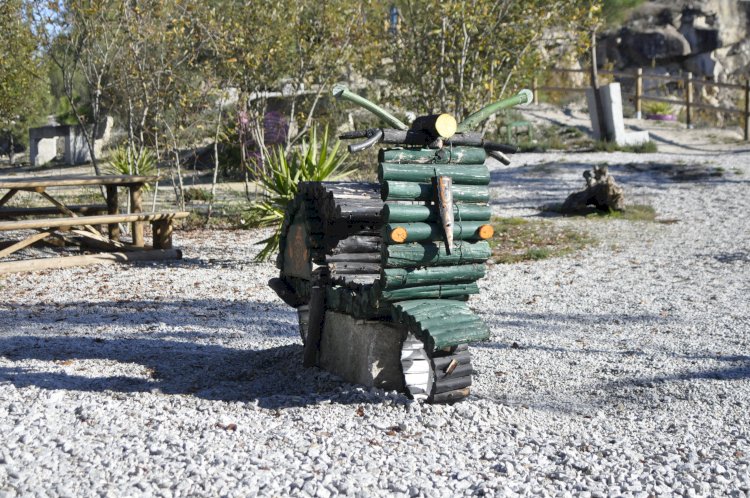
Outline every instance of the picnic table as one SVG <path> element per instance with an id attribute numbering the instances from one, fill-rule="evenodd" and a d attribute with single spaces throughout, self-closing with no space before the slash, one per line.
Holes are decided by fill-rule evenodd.
<path id="1" fill-rule="evenodd" d="M 172 220 L 188 217 L 188 212 L 143 212 L 142 195 L 145 184 L 157 182 L 159 176 L 127 175 L 85 176 L 79 175 L 62 175 L 38 177 L 0 178 L 0 231 L 35 230 L 35 233 L 0 249 L 0 258 L 4 258 L 44 239 L 64 239 L 64 234 L 70 232 L 86 240 L 87 245 L 106 251 L 141 252 L 139 256 L 124 254 L 127 259 L 150 259 L 146 249 L 172 250 Z M 87 204 L 81 205 L 66 203 L 56 191 L 61 188 L 74 188 L 92 187 L 102 187 L 106 193 L 105 204 Z M 13 206 L 11 202 L 18 192 L 31 192 L 43 198 L 48 205 L 41 207 Z M 120 187 L 128 189 L 130 202 L 130 213 L 120 213 L 118 191 Z M 145 222 L 151 222 L 153 229 L 153 247 L 146 246 L 144 239 L 144 226 Z M 121 241 L 120 223 L 131 223 L 131 242 Z M 0 274 L 4 271 L 3 265 L 11 265 L 10 271 L 19 266 L 17 262 L 5 263 L 0 262 Z M 95 227 L 99 225 L 107 225 L 106 235 Z M 37 268 L 39 264 L 25 264 L 24 268 Z M 48 260 L 42 266 L 50 267 Z M 156 257 L 156 252 L 149 255 Z"/>

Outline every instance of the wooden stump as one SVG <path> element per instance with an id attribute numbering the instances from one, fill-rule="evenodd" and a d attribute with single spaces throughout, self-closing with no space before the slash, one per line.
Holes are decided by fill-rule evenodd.
<path id="1" fill-rule="evenodd" d="M 594 166 L 593 172 L 588 170 L 584 171 L 583 175 L 586 181 L 586 189 L 570 194 L 561 207 L 561 212 L 565 214 L 579 213 L 586 210 L 588 206 L 592 206 L 599 210 L 606 211 L 610 210 L 619 211 L 624 210 L 624 200 L 623 189 L 615 183 L 614 178 L 608 174 L 608 169 L 606 165 Z"/>

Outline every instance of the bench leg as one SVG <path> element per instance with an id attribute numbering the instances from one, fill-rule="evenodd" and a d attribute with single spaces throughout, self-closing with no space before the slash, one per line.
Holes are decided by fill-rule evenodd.
<path id="1" fill-rule="evenodd" d="M 106 186 L 107 202 L 107 210 L 108 214 L 119 214 L 118 199 L 118 193 L 117 186 L 113 185 Z M 110 240 L 115 241 L 120 241 L 120 228 L 118 223 L 108 224 L 108 232 Z"/>
<path id="2" fill-rule="evenodd" d="M 133 185 L 130 187 L 131 207 L 131 213 L 138 213 L 142 212 L 142 185 Z M 132 233 L 133 245 L 137 247 L 143 247 L 144 245 L 143 222 L 132 222 Z"/>
<path id="3" fill-rule="evenodd" d="M 172 249 L 172 236 L 173 228 L 171 219 L 165 220 L 157 220 L 152 222 L 153 244 L 154 249 Z"/>

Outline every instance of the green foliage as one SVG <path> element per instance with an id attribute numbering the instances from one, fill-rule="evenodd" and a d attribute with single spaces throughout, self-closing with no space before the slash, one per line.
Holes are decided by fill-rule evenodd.
<path id="1" fill-rule="evenodd" d="M 282 147 L 277 147 L 264 151 L 268 162 L 264 167 L 258 167 L 259 173 L 257 180 L 264 191 L 263 198 L 252 203 L 249 210 L 250 222 L 252 226 L 265 227 L 277 227 L 272 236 L 258 243 L 264 245 L 256 260 L 265 260 L 278 250 L 281 226 L 288 203 L 293 199 L 298 190 L 298 183 L 304 181 L 331 181 L 341 179 L 352 172 L 344 166 L 349 154 L 341 148 L 338 140 L 331 146 L 327 127 L 319 141 L 316 127 L 310 131 L 309 140 L 304 140 L 287 155 Z"/>
<path id="2" fill-rule="evenodd" d="M 618 151 L 622 152 L 643 153 L 653 153 L 658 151 L 658 147 L 656 143 L 652 141 L 648 141 L 638 145 L 630 145 L 620 146 L 615 142 L 611 142 L 599 140 L 593 143 L 593 148 L 595 151 L 606 152 L 614 152 Z"/>
<path id="3" fill-rule="evenodd" d="M 105 173 L 116 175 L 136 175 L 151 176 L 157 174 L 156 156 L 148 149 L 143 149 L 137 154 L 133 152 L 132 148 L 126 146 L 122 146 L 113 150 L 110 154 L 109 161 L 105 169 Z M 145 185 L 144 189 L 150 189 L 149 185 Z"/>
<path id="4" fill-rule="evenodd" d="M 664 102 L 645 102 L 643 105 L 643 110 L 645 115 L 669 115 L 673 114 L 673 108 L 671 104 Z"/>
<path id="5" fill-rule="evenodd" d="M 459 0 L 403 0 L 396 2 L 402 17 L 396 40 L 386 40 L 384 49 L 393 61 L 393 70 L 386 76 L 393 84 L 392 99 L 406 108 L 420 113 L 435 112 L 452 112 L 460 121 L 470 113 L 529 84 L 534 75 L 557 62 L 547 49 L 560 46 L 561 39 L 550 39 L 551 33 L 564 33 L 566 47 L 587 48 L 590 28 L 598 23 L 600 4 L 594 0 L 528 0 L 521 2 L 513 0 L 477 0 L 469 3 Z"/>
<path id="6" fill-rule="evenodd" d="M 497 263 L 515 263 L 525 261 L 531 261 L 563 256 L 582 249 L 587 246 L 596 243 L 594 239 L 586 233 L 567 226 L 560 226 L 553 222 L 542 220 L 530 220 L 523 218 L 502 218 L 496 217 L 491 221 L 496 235 L 489 241 L 492 248 L 492 259 Z"/>
<path id="7" fill-rule="evenodd" d="M 196 188 L 187 188 L 184 192 L 184 196 L 185 202 L 197 201 L 201 201 L 205 202 L 210 201 L 214 199 L 214 197 L 208 189 L 195 187 Z"/>
<path id="8" fill-rule="evenodd" d="M 602 0 L 602 11 L 606 24 L 610 26 L 617 26 L 625 20 L 630 10 L 642 4 L 646 0 Z"/>

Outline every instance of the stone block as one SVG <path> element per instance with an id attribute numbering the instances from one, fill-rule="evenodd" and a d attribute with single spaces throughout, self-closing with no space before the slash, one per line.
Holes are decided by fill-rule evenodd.
<path id="1" fill-rule="evenodd" d="M 592 123 L 593 134 L 596 139 L 602 139 L 600 132 L 600 118 L 604 123 L 608 134 L 619 146 L 630 146 L 639 145 L 649 141 L 649 136 L 647 131 L 635 132 L 626 132 L 622 111 L 622 107 L 621 88 L 619 83 L 611 83 L 600 87 L 599 91 L 602 107 L 602 116 L 598 116 L 594 92 L 593 88 L 587 88 L 586 93 L 587 103 Z"/>
<path id="2" fill-rule="evenodd" d="M 406 331 L 388 322 L 356 319 L 348 315 L 327 310 L 321 340 L 319 362 L 320 367 L 337 375 L 349 382 L 387 390 L 404 390 L 404 385 L 400 360 L 402 343 Z"/>

